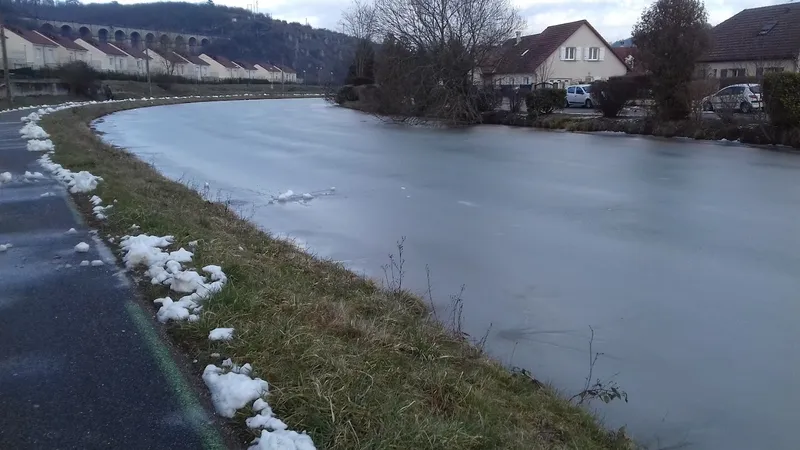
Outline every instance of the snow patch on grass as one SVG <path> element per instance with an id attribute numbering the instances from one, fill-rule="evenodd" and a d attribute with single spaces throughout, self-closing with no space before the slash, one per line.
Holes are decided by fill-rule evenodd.
<path id="1" fill-rule="evenodd" d="M 228 371 L 223 367 L 210 364 L 205 369 L 202 377 L 210 391 L 212 402 L 218 414 L 227 418 L 233 418 L 237 410 L 246 406 L 268 392 L 268 383 L 260 378 L 251 378 L 248 373 L 241 373 L 243 368 L 231 367 Z"/>
<path id="2" fill-rule="evenodd" d="M 311 437 L 304 433 L 299 433 L 289 430 L 277 430 L 273 431 L 263 430 L 261 436 L 252 442 L 248 450 L 316 450 Z"/>
<path id="3" fill-rule="evenodd" d="M 13 178 L 11 173 L 9 172 L 4 172 L 0 173 L 0 184 L 10 182 L 12 179 Z"/>
<path id="4" fill-rule="evenodd" d="M 216 341 L 228 341 L 233 339 L 234 328 L 216 328 L 211 330 L 209 334 L 209 340 Z"/>
<path id="5" fill-rule="evenodd" d="M 0 252 L 5 252 L 14 245 L 10 244 L 12 243 L 7 243 L 5 244 L 0 244 Z"/>
<path id="6" fill-rule="evenodd" d="M 84 242 L 80 242 L 79 244 L 75 245 L 74 250 L 79 253 L 87 253 L 90 247 L 89 244 L 88 244 Z"/>
<path id="7" fill-rule="evenodd" d="M 170 236 L 154 236 L 142 234 L 135 236 L 126 236 L 121 239 L 121 245 L 124 253 L 123 260 L 129 269 L 141 266 L 148 267 L 144 274 L 151 279 L 152 284 L 169 286 L 172 291 L 187 294 L 176 301 L 168 296 L 154 300 L 161 305 L 157 314 L 158 320 L 162 322 L 184 320 L 189 320 L 191 316 L 201 310 L 201 302 L 222 289 L 227 281 L 227 277 L 219 266 L 211 265 L 204 267 L 203 271 L 209 274 L 210 282 L 202 275 L 194 270 L 184 270 L 182 263 L 191 263 L 194 254 L 183 248 L 169 253 L 162 249 L 172 244 L 174 238 Z"/>

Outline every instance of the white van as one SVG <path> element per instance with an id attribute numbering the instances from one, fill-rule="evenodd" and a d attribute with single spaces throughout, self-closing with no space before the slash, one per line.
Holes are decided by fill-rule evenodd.
<path id="1" fill-rule="evenodd" d="M 592 108 L 593 104 L 590 93 L 591 85 L 587 84 L 582 84 L 580 85 L 569 85 L 566 89 L 566 98 L 565 107 L 576 106 L 582 106 L 588 108 Z"/>

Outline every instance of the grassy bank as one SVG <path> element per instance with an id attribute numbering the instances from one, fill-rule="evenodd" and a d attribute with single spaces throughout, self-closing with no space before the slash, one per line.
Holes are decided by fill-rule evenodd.
<path id="1" fill-rule="evenodd" d="M 173 336 L 198 362 L 195 375 L 199 378 L 203 366 L 216 351 L 238 363 L 252 362 L 255 375 L 270 381 L 272 409 L 293 429 L 309 431 L 319 449 L 521 449 L 554 448 L 589 449 L 629 448 L 627 439 L 604 430 L 591 415 L 524 375 L 510 373 L 452 332 L 430 320 L 421 298 L 387 291 L 336 264 L 313 257 L 280 240 L 274 239 L 230 211 L 224 204 L 208 202 L 190 188 L 162 177 L 150 166 L 126 152 L 103 144 L 88 126 L 91 120 L 109 113 L 137 106 L 123 103 L 87 107 L 46 116 L 41 123 L 57 146 L 54 160 L 73 170 L 87 170 L 104 178 L 96 193 L 106 200 L 117 199 L 108 221 L 97 224 L 92 217 L 87 196 L 75 197 L 88 219 L 107 236 L 123 236 L 135 222 L 145 233 L 175 235 L 177 248 L 199 239 L 195 264 L 220 264 L 230 279 L 222 293 L 207 302 L 199 322 L 173 326 Z M 221 326 L 236 327 L 236 339 L 223 343 L 210 343 L 207 338 L 209 330 Z M 145 299 L 162 293 L 147 285 Z M 233 419 L 240 427 L 245 415 Z"/>

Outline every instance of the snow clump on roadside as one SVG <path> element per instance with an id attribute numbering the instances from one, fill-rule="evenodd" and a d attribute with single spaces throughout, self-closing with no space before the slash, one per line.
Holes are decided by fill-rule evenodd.
<path id="1" fill-rule="evenodd" d="M 32 122 L 27 122 L 20 131 L 21 137 L 25 139 L 47 139 L 51 136 L 40 126 Z"/>
<path id="2" fill-rule="evenodd" d="M 39 160 L 40 164 L 58 180 L 64 183 L 68 186 L 71 193 L 86 193 L 94 190 L 102 179 L 101 177 L 95 176 L 86 171 L 77 172 L 73 172 L 52 161 L 49 155 L 45 154 Z"/>
<path id="3" fill-rule="evenodd" d="M 36 139 L 32 139 L 27 142 L 27 151 L 54 151 L 54 146 L 51 140 L 49 139 L 40 140 Z"/>

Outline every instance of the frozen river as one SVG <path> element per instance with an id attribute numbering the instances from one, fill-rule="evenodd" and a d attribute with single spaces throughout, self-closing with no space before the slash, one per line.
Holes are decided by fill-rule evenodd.
<path id="1" fill-rule="evenodd" d="M 552 132 L 491 126 L 445 130 L 388 125 L 361 113 L 329 106 L 319 99 L 206 103 L 138 109 L 114 114 L 96 125 L 109 141 L 131 150 L 171 178 L 209 184 L 212 195 L 229 196 L 241 213 L 270 231 L 294 236 L 320 255 L 343 261 L 355 270 L 379 278 L 396 241 L 405 235 L 406 285 L 421 293 L 426 289 L 425 265 L 431 268 L 434 299 L 442 309 L 464 283 L 464 326 L 472 336 L 482 336 L 491 325 L 487 349 L 503 362 L 526 368 L 571 395 L 581 389 L 587 372 L 590 326 L 595 330 L 594 350 L 605 353 L 598 360 L 594 376 L 614 379 L 629 394 L 630 402 L 593 405 L 611 428 L 626 425 L 638 440 L 655 448 L 686 443 L 690 449 L 797 449 L 795 427 L 800 421 L 800 325 L 800 157 L 722 144 Z M 270 203 L 270 198 L 288 190 L 316 197 L 308 202 Z"/>

